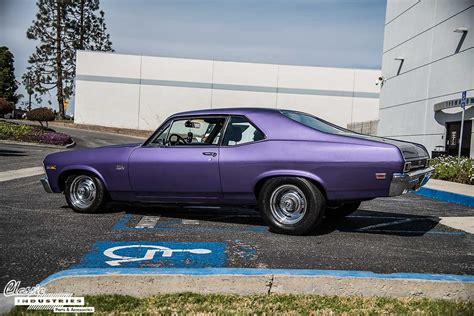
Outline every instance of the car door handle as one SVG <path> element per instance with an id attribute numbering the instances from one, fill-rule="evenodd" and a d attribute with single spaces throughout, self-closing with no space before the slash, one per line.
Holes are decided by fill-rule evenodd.
<path id="1" fill-rule="evenodd" d="M 206 156 L 210 156 L 215 157 L 217 156 L 217 153 L 215 152 L 203 152 L 202 154 Z"/>

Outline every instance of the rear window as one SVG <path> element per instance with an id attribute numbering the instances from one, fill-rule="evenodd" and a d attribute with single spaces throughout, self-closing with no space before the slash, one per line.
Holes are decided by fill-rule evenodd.
<path id="1" fill-rule="evenodd" d="M 338 126 L 308 114 L 300 112 L 282 110 L 284 111 L 280 111 L 282 114 L 289 118 L 306 126 L 322 132 L 334 134 L 356 134 L 356 133 Z"/>

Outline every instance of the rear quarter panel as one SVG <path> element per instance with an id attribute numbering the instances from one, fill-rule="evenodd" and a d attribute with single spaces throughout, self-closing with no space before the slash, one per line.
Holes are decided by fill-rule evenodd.
<path id="1" fill-rule="evenodd" d="M 239 199 L 255 199 L 254 189 L 256 184 L 263 179 L 274 176 L 296 176 L 305 177 L 317 182 L 323 187 L 329 200 L 342 200 L 365 199 L 381 196 L 387 196 L 392 174 L 399 171 L 403 163 L 399 150 L 394 146 L 369 142 L 356 143 L 332 141 L 275 140 L 268 140 L 239 146 L 220 148 L 220 170 L 223 190 L 225 197 Z M 376 180 L 375 173 L 386 173 L 388 177 L 384 180 Z"/>

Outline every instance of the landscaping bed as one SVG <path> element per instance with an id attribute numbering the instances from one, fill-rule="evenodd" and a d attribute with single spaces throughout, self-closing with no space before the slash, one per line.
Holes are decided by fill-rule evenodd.
<path id="1" fill-rule="evenodd" d="M 474 184 L 474 159 L 465 157 L 440 156 L 431 160 L 430 165 L 436 168 L 435 169 L 432 178 L 442 180 L 460 183 L 465 184 Z"/>
<path id="2" fill-rule="evenodd" d="M 0 140 L 6 140 L 22 142 L 26 142 L 65 146 L 73 143 L 72 139 L 69 135 L 61 133 L 56 132 L 51 129 L 45 129 L 38 126 L 29 125 L 23 124 L 19 124 L 2 120 L 0 120 Z"/>
<path id="3" fill-rule="evenodd" d="M 124 314 L 157 315 L 185 315 L 189 314 L 210 315 L 232 314 L 247 315 L 366 315 L 405 315 L 409 314 L 424 315 L 472 315 L 474 311 L 474 302 L 420 298 L 395 298 L 350 296 L 286 295 L 273 294 L 269 295 L 250 295 L 246 296 L 213 294 L 214 295 L 205 295 L 189 293 L 182 293 L 178 294 L 166 294 L 143 298 L 119 295 L 102 295 L 85 297 L 86 306 L 95 307 L 95 314 L 113 315 Z M 26 313 L 26 307 L 15 307 L 8 315 L 22 315 Z M 31 314 L 46 314 L 57 315 L 52 312 L 42 311 L 30 311 Z"/>

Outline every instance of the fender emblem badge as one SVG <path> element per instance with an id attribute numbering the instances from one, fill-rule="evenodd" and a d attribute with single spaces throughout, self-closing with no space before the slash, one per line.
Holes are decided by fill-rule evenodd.
<path id="1" fill-rule="evenodd" d="M 115 169 L 119 171 L 124 170 L 125 170 L 125 167 L 123 165 L 117 164 Z"/>

